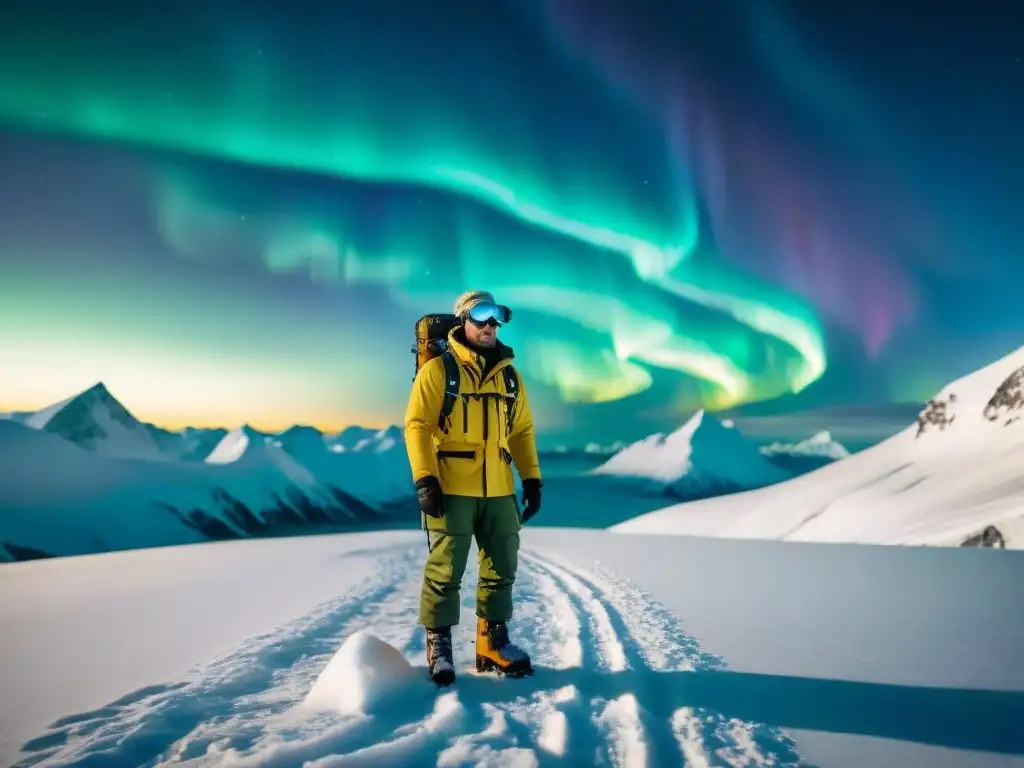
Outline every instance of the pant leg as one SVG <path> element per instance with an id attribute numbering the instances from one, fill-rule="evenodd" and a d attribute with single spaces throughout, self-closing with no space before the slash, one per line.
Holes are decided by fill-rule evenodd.
<path id="1" fill-rule="evenodd" d="M 476 516 L 476 539 L 479 551 L 479 577 L 477 593 L 477 616 L 493 621 L 508 621 L 513 614 L 512 591 L 517 571 L 521 521 L 515 495 L 485 498 Z"/>
<path id="2" fill-rule="evenodd" d="M 473 523 L 479 500 L 473 497 L 446 495 L 444 499 L 444 514 L 439 518 L 424 516 L 429 551 L 425 564 L 419 611 L 421 624 L 428 628 L 451 626 L 459 623 L 460 605 L 459 594 L 471 544 L 473 531 Z"/>

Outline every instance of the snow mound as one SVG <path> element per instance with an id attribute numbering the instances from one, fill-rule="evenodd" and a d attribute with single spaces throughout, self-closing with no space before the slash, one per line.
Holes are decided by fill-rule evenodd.
<path id="1" fill-rule="evenodd" d="M 368 632 L 358 631 L 348 637 L 317 678 L 305 699 L 305 704 L 313 709 L 337 711 L 346 714 L 366 713 L 390 700 L 413 681 L 418 674 L 399 650 Z"/>
<path id="2" fill-rule="evenodd" d="M 789 473 L 773 464 L 761 454 L 756 445 L 736 429 L 726 427 L 714 417 L 701 410 L 671 434 L 657 433 L 627 446 L 594 470 L 592 474 L 639 478 L 663 484 L 681 492 L 696 493 L 717 487 L 755 488 L 783 481 L 791 477 Z"/>

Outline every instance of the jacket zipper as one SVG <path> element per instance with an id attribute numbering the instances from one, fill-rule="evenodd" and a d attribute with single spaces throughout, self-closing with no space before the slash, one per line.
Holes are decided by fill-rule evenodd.
<path id="1" fill-rule="evenodd" d="M 503 368 L 502 362 L 497 363 L 493 369 L 489 373 L 486 379 L 480 382 L 479 386 L 481 389 Z"/>
<path id="2" fill-rule="evenodd" d="M 487 498 L 487 467 L 486 463 L 487 453 L 487 442 L 489 430 L 489 408 L 487 404 L 489 398 L 485 397 L 481 397 L 481 402 L 483 418 L 483 453 L 482 476 L 482 484 L 483 496 Z"/>

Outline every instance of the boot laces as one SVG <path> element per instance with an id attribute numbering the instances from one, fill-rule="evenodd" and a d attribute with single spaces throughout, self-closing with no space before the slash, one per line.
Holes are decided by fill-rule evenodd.
<path id="1" fill-rule="evenodd" d="M 452 651 L 452 640 L 451 636 L 448 632 L 434 631 L 430 631 L 429 635 L 434 653 L 434 657 L 447 657 L 451 655 Z"/>
<path id="2" fill-rule="evenodd" d="M 488 632 L 492 647 L 496 649 L 500 649 L 510 644 L 510 640 L 507 626 L 505 622 L 488 622 Z"/>
<path id="3" fill-rule="evenodd" d="M 520 662 L 529 660 L 527 653 L 510 641 L 506 622 L 488 622 L 487 630 L 491 647 L 509 662 Z"/>

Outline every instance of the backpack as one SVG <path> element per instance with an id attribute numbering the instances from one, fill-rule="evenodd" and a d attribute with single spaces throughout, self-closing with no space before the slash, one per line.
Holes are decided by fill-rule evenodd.
<path id="1" fill-rule="evenodd" d="M 431 359 L 439 356 L 443 359 L 446 381 L 445 392 L 438 418 L 438 428 L 447 434 L 450 428 L 450 417 L 460 393 L 461 373 L 455 354 L 449 349 L 447 340 L 449 332 L 460 325 L 458 317 L 453 314 L 428 314 L 421 317 L 415 324 L 415 334 L 416 342 L 411 351 L 415 354 L 415 370 L 416 374 Z M 510 364 L 501 369 L 505 382 L 506 397 L 508 401 L 506 434 L 510 434 L 514 421 L 516 404 L 520 388 L 518 374 Z"/>

